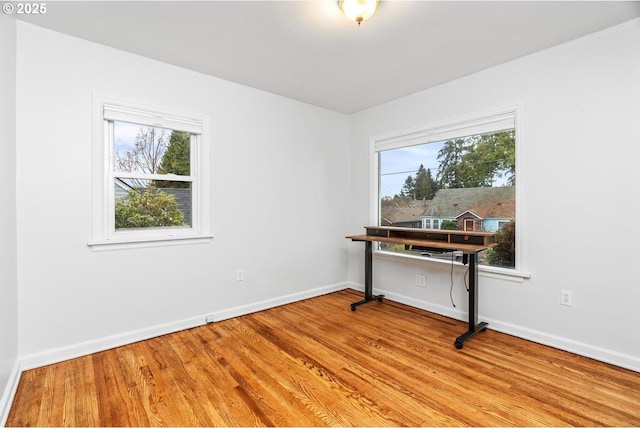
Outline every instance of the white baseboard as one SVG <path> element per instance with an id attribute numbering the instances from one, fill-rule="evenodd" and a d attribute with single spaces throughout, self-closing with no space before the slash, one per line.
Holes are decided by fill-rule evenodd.
<path id="1" fill-rule="evenodd" d="M 489 323 L 489 328 L 497 331 L 569 352 L 623 368 L 631 370 L 636 372 L 640 372 L 640 358 L 636 356 L 621 353 L 589 344 L 531 329 L 507 323 L 501 321 L 484 318 L 482 320 Z"/>
<path id="2" fill-rule="evenodd" d="M 20 360 L 22 370 L 27 370 L 106 350 L 147 339 L 199 326 L 205 324 L 207 317 L 213 317 L 214 321 L 219 321 L 267 309 L 349 288 L 348 283 L 340 283 L 266 300 L 221 311 L 197 316 L 177 321 L 96 339 L 76 344 L 22 356 Z"/>
<path id="3" fill-rule="evenodd" d="M 480 314 L 480 321 L 488 322 L 490 329 L 555 348 L 590 358 L 637 372 L 640 372 L 640 357 L 621 353 L 563 337 L 497 320 L 484 317 Z M 467 313 L 454 308 L 427 302 L 396 293 L 374 288 L 374 294 L 384 294 L 387 299 L 431 312 L 461 321 L 467 321 Z M 349 288 L 364 292 L 364 286 L 350 282 Z"/>
<path id="4" fill-rule="evenodd" d="M 4 391 L 0 399 L 0 427 L 4 427 L 6 424 L 17 389 L 22 371 L 19 360 L 16 361 L 10 374 Z"/>
<path id="5" fill-rule="evenodd" d="M 221 311 L 215 312 L 211 314 L 215 322 L 264 310 L 291 303 L 350 288 L 349 284 L 345 282 L 319 288 L 304 291 L 266 300 Z"/>
<path id="6" fill-rule="evenodd" d="M 205 316 L 199 316 L 191 318 L 114 335 L 104 337 L 36 353 L 26 355 L 21 357 L 22 370 L 27 370 L 99 352 L 128 344 L 174 332 L 187 329 L 205 324 Z"/>

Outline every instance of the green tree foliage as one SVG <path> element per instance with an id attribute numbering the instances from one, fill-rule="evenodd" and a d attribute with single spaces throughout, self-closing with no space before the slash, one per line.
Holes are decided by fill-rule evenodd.
<path id="1" fill-rule="evenodd" d="M 415 181 L 413 177 L 412 176 L 408 176 L 401 190 L 400 195 L 400 196 L 408 198 L 414 198 L 415 186 Z"/>
<path id="2" fill-rule="evenodd" d="M 515 134 L 512 130 L 497 133 L 471 136 L 448 141 L 444 145 L 438 154 L 439 165 L 438 176 L 438 184 L 444 188 L 491 187 L 497 179 L 504 178 L 508 185 L 515 185 Z"/>
<path id="3" fill-rule="evenodd" d="M 419 200 L 425 199 L 429 200 L 433 198 L 438 189 L 438 183 L 434 180 L 430 169 L 425 169 L 421 163 L 414 177 L 410 175 L 406 179 L 401 191 L 400 195 L 409 198 Z"/>
<path id="4" fill-rule="evenodd" d="M 433 178 L 430 169 L 425 169 L 423 165 L 421 164 L 416 174 L 415 183 L 415 199 L 421 200 L 424 199 L 429 200 L 433 199 L 438 188 L 437 184 Z"/>
<path id="5" fill-rule="evenodd" d="M 511 221 L 499 230 L 496 235 L 496 245 L 486 251 L 486 260 L 489 265 L 508 267 L 515 267 L 515 250 L 516 228 L 515 221 Z"/>
<path id="6" fill-rule="evenodd" d="M 179 210 L 174 196 L 158 190 L 152 186 L 148 186 L 144 192 L 133 190 L 128 191 L 127 195 L 116 199 L 115 215 L 116 229 L 131 228 L 175 226 L 184 226 L 184 214 Z"/>
<path id="7" fill-rule="evenodd" d="M 456 230 L 458 229 L 458 225 L 456 221 L 452 220 L 443 220 L 441 223 L 440 228 L 443 230 Z"/>
<path id="8" fill-rule="evenodd" d="M 176 131 L 172 131 L 167 148 L 162 158 L 161 164 L 158 169 L 158 173 L 163 174 L 172 174 L 185 176 L 191 174 L 190 157 L 190 140 L 191 136 L 188 132 Z M 188 187 L 190 183 L 175 181 L 154 181 L 155 186 L 159 188 L 175 187 Z"/>
<path id="9" fill-rule="evenodd" d="M 454 188 L 465 187 L 461 175 L 463 175 L 462 168 L 462 164 L 463 154 L 468 151 L 469 143 L 464 139 L 451 140 L 446 142 L 438 154 L 439 165 L 438 176 L 439 185 L 443 188 L 447 187 Z"/>

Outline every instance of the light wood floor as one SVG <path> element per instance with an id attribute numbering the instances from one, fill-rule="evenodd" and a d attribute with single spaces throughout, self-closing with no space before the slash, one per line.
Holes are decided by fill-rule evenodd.
<path id="1" fill-rule="evenodd" d="M 388 301 L 370 303 L 352 312 L 348 304 L 361 298 L 361 294 L 348 290 L 193 329 L 24 372 L 8 419 L 8 426 L 321 426 L 333 425 L 348 426 L 542 426 L 640 426 L 640 374 L 489 330 L 468 341 L 462 350 L 455 350 L 453 340 L 466 329 L 464 323 Z"/>

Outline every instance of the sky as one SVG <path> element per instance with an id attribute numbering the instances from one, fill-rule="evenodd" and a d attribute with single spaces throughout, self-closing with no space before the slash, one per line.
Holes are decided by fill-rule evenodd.
<path id="1" fill-rule="evenodd" d="M 380 151 L 380 164 L 379 168 L 380 172 L 380 196 L 383 197 L 387 196 L 392 197 L 400 192 L 405 182 L 406 178 L 410 175 L 414 178 L 421 163 L 425 169 L 430 169 L 433 178 L 436 178 L 439 165 L 437 155 L 439 151 L 443 146 L 445 142 L 441 141 L 396 149 Z"/>
<path id="2" fill-rule="evenodd" d="M 142 125 L 123 122 L 115 121 L 114 124 L 114 151 L 124 153 L 124 152 L 133 150 L 136 137 Z"/>
<path id="3" fill-rule="evenodd" d="M 148 126 L 118 121 L 114 121 L 114 155 L 115 157 L 118 153 L 123 154 L 129 151 L 134 151 L 136 138 L 141 128 L 149 128 Z M 165 135 L 167 139 L 170 137 L 172 130 L 166 129 Z M 161 132 L 162 128 L 155 127 L 156 130 Z M 157 131 L 157 135 L 161 135 Z"/>

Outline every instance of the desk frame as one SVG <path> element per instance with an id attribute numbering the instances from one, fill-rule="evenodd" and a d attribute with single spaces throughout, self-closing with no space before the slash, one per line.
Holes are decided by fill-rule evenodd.
<path id="1" fill-rule="evenodd" d="M 381 302 L 385 295 L 373 295 L 373 280 L 372 276 L 373 256 L 373 242 L 406 243 L 414 245 L 431 246 L 435 248 L 463 251 L 463 264 L 468 266 L 469 271 L 468 298 L 468 330 L 454 340 L 454 346 L 458 349 L 462 349 L 465 342 L 480 332 L 486 331 L 488 327 L 488 322 L 478 322 L 478 253 L 487 248 L 492 239 L 485 240 L 482 245 L 451 244 L 449 239 L 445 242 L 435 242 L 427 240 L 421 240 L 414 238 L 397 238 L 386 236 L 371 235 L 368 230 L 367 235 L 346 237 L 354 241 L 363 241 L 365 245 L 365 294 L 364 299 L 351 304 L 351 310 L 355 311 L 358 306 L 377 300 Z M 380 231 L 389 230 L 393 232 L 393 228 L 371 228 Z M 476 234 L 481 236 L 492 237 L 492 234 Z M 470 232 L 461 232 L 465 236 L 471 234 Z M 445 233 L 450 235 L 454 233 L 450 231 Z"/>
<path id="2" fill-rule="evenodd" d="M 373 295 L 372 276 L 372 241 L 368 240 L 365 243 L 365 295 L 364 299 L 357 302 L 351 303 L 351 310 L 355 311 L 357 306 L 368 303 L 375 300 L 382 302 L 382 299 L 386 296 L 382 295 Z"/>

